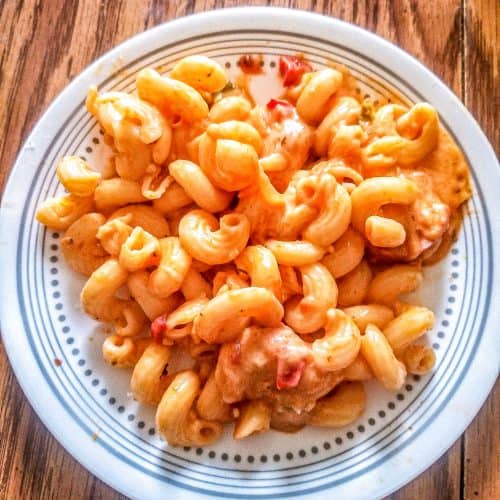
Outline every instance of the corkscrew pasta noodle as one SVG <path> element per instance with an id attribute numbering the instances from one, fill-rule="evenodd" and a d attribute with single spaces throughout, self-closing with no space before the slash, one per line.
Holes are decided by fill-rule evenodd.
<path id="1" fill-rule="evenodd" d="M 98 321 L 109 323 L 102 344 L 103 359 L 114 367 L 131 370 L 130 391 L 136 401 L 156 407 L 156 427 L 170 446 L 205 446 L 220 438 L 224 424 L 234 422 L 233 437 L 237 440 L 274 429 L 292 432 L 307 424 L 333 428 L 349 425 L 363 414 L 367 397 L 364 382 L 373 379 L 391 392 L 402 388 L 407 373 L 426 375 L 438 361 L 433 350 L 424 341 L 435 320 L 434 311 L 403 296 L 416 290 L 424 280 L 423 265 L 444 255 L 456 229 L 462 203 L 470 196 L 467 163 L 440 123 L 437 112 L 430 103 L 416 103 L 409 107 L 361 96 L 346 68 L 315 69 L 301 57 L 287 56 L 279 62 L 301 68 L 296 74 L 282 74 L 282 93 L 259 105 L 247 90 L 230 81 L 222 65 L 204 55 L 190 55 L 176 62 L 168 73 L 147 67 L 136 75 L 136 89 L 131 93 L 89 89 L 86 106 L 102 129 L 111 157 L 100 173 L 94 160 L 71 155 L 58 159 L 56 175 L 67 193 L 42 201 L 35 216 L 39 222 L 63 233 L 59 246 L 69 268 L 87 278 L 80 297 L 83 310 Z M 178 354 L 192 361 L 189 369 L 176 369 Z"/>

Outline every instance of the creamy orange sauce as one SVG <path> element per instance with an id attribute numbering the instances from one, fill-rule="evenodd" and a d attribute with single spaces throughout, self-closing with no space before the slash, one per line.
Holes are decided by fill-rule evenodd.
<path id="1" fill-rule="evenodd" d="M 263 399 L 271 404 L 275 412 L 288 413 L 290 418 L 294 415 L 305 413 L 313 407 L 317 399 L 333 389 L 341 379 L 338 373 L 320 370 L 312 360 L 311 347 L 286 326 L 274 328 L 263 328 L 255 327 L 245 330 L 238 341 L 224 345 L 220 352 L 216 370 L 216 379 L 224 401 L 228 403 L 232 403 L 246 399 Z M 277 387 L 278 360 L 285 360 L 291 366 L 300 366 L 301 375 L 295 386 L 284 390 Z"/>
<path id="2" fill-rule="evenodd" d="M 414 169 L 420 170 L 431 178 L 434 191 L 444 203 L 450 206 L 451 209 L 456 209 L 471 196 L 471 192 L 468 166 L 462 153 L 448 133 L 441 126 L 437 148 L 426 157 L 414 165 Z"/>

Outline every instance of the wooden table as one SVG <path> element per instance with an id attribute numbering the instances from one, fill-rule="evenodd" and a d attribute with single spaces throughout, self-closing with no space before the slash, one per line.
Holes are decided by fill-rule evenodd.
<path id="1" fill-rule="evenodd" d="M 0 0 L 0 184 L 2 188 L 20 146 L 41 114 L 57 94 L 94 59 L 129 37 L 162 22 L 196 12 L 241 4 L 288 6 L 317 12 L 349 21 L 374 32 L 397 44 L 428 66 L 459 96 L 478 121 L 497 150 L 499 145 L 499 127 L 495 120 L 495 81 L 498 85 L 498 10 L 496 0 L 389 0 L 263 1 L 185 0 L 181 1 L 139 0 Z M 96 498 L 123 498 L 89 473 L 60 446 L 41 423 L 27 402 L 12 372 L 0 341 L 0 498 L 53 498 L 57 499 Z M 498 428 L 500 392 L 498 383 L 479 414 L 464 434 L 442 458 L 410 484 L 391 496 L 395 499 L 500 498 L 500 441 Z"/>

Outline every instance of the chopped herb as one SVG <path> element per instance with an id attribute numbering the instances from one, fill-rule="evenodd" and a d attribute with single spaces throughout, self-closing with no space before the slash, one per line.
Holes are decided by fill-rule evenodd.
<path id="1" fill-rule="evenodd" d="M 360 117 L 362 121 L 371 122 L 373 121 L 374 117 L 374 112 L 373 105 L 371 101 L 367 99 L 365 99 L 362 104 L 361 113 Z"/>

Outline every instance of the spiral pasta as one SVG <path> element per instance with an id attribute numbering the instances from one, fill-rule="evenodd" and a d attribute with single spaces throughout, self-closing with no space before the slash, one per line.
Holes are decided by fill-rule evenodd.
<path id="1" fill-rule="evenodd" d="M 444 255 L 459 217 L 460 206 L 470 195 L 467 165 L 459 150 L 440 125 L 436 110 L 428 103 L 417 103 L 409 107 L 362 98 L 348 69 L 335 66 L 315 70 L 302 56 L 281 56 L 278 66 L 284 87 L 282 96 L 257 105 L 250 91 L 232 83 L 220 63 L 202 55 L 190 55 L 175 62 L 169 73 L 147 67 L 137 73 L 134 93 L 90 90 L 85 105 L 101 127 L 110 156 L 106 166 L 73 155 L 60 158 L 55 173 L 67 192 L 42 202 L 35 215 L 39 222 L 61 232 L 60 249 L 71 269 L 87 278 L 80 295 L 82 310 L 97 320 L 111 324 L 102 343 L 102 357 L 110 365 L 131 371 L 130 390 L 136 401 L 156 407 L 156 428 L 170 446 L 205 446 L 220 438 L 224 424 L 233 422 L 235 440 L 270 430 L 297 431 L 306 424 L 334 428 L 349 425 L 362 415 L 366 404 L 365 381 L 374 380 L 390 391 L 401 389 L 407 373 L 426 375 L 438 361 L 432 348 L 423 343 L 426 334 L 433 335 L 434 312 L 404 296 L 417 290 L 424 278 L 423 265 Z"/>
<path id="2" fill-rule="evenodd" d="M 191 256 L 210 265 L 221 264 L 231 261 L 239 255 L 244 248 L 249 238 L 250 226 L 247 216 L 235 213 L 223 216 L 220 220 L 220 228 L 216 218 L 209 213 L 201 210 L 193 210 L 185 215 L 182 219 L 179 226 L 179 239 Z"/>

